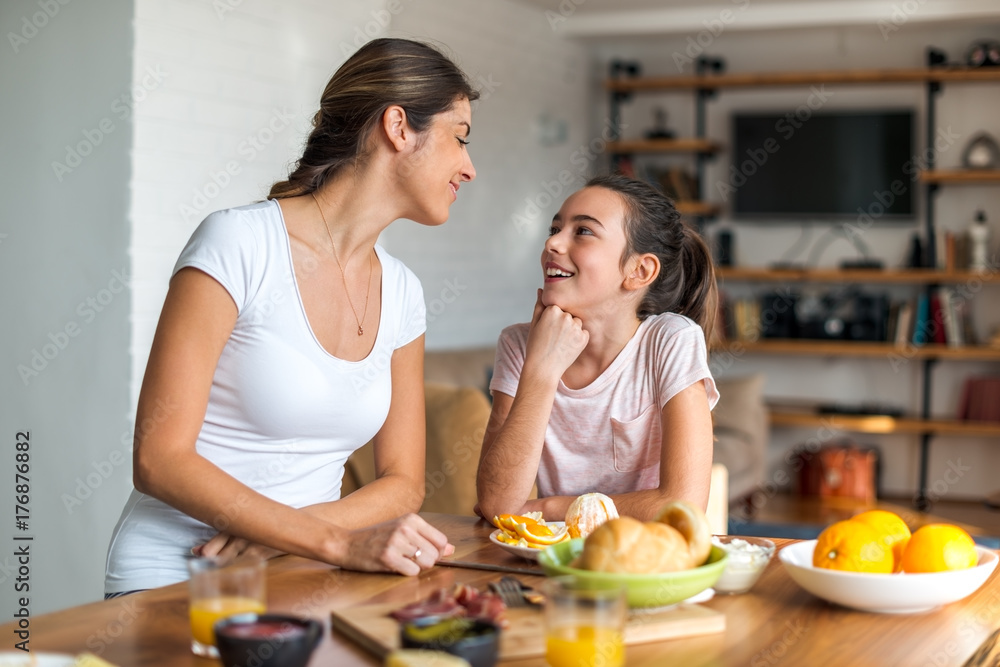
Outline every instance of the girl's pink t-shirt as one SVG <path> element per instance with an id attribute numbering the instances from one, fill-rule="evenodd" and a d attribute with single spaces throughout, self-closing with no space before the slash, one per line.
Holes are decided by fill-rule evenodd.
<path id="1" fill-rule="evenodd" d="M 635 334 L 608 368 L 587 387 L 573 390 L 560 381 L 556 392 L 537 474 L 538 496 L 566 495 L 571 496 L 596 491 L 608 494 L 616 494 L 656 488 L 659 484 L 662 407 L 676 394 L 699 381 L 704 382 L 711 409 L 718 402 L 719 395 L 709 369 L 703 330 L 689 318 L 670 312 L 642 320 Z M 524 361 L 529 325 L 525 323 L 504 328 L 499 338 L 490 390 L 514 396 Z"/>

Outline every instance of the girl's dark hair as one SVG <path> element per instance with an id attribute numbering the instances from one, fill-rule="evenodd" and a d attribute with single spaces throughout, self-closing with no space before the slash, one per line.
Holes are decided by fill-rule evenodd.
<path id="1" fill-rule="evenodd" d="M 697 232 L 684 223 L 670 199 L 648 184 L 619 174 L 613 174 L 591 178 L 585 187 L 601 187 L 617 193 L 624 202 L 626 246 L 622 259 L 622 269 L 626 264 L 627 259 L 635 254 L 651 253 L 659 257 L 660 273 L 649 287 L 636 311 L 640 321 L 652 315 L 669 312 L 685 315 L 700 325 L 705 333 L 706 341 L 711 342 L 717 313 L 718 295 L 713 262 L 708 247 Z"/>
<path id="2" fill-rule="evenodd" d="M 429 45 L 405 39 L 379 38 L 365 44 L 336 71 L 323 92 L 304 151 L 287 180 L 275 183 L 270 190 L 269 199 L 285 198 L 308 194 L 318 189 L 344 166 L 361 164 L 369 155 L 368 139 L 389 106 L 399 105 L 406 111 L 408 124 L 418 133 L 427 129 L 435 115 L 451 108 L 458 99 L 465 98 L 471 102 L 479 97 L 462 71 L 448 57 Z"/>

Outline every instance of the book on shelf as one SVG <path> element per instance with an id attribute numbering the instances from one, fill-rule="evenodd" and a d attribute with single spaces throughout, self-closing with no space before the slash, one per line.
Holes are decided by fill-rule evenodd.
<path id="1" fill-rule="evenodd" d="M 939 287 L 937 291 L 940 304 L 944 327 L 945 341 L 948 346 L 953 347 L 960 347 L 965 344 L 964 335 L 957 311 L 956 304 L 956 298 L 951 288 L 947 287 Z"/>
<path id="2" fill-rule="evenodd" d="M 910 301 L 903 301 L 898 304 L 898 308 L 896 314 L 894 328 L 894 336 L 890 339 L 898 346 L 904 346 L 912 340 L 912 336 L 914 312 L 914 304 Z"/>
<path id="3" fill-rule="evenodd" d="M 964 383 L 958 408 L 957 416 L 959 420 L 970 421 L 1000 422 L 1000 377 L 994 376 L 979 376 L 967 378 Z"/>
<path id="4" fill-rule="evenodd" d="M 929 297 L 930 319 L 930 329 L 928 333 L 928 342 L 942 345 L 946 343 L 946 336 L 943 312 L 939 291 L 934 289 Z"/>
<path id="5" fill-rule="evenodd" d="M 917 299 L 915 311 L 915 316 L 911 340 L 914 345 L 922 345 L 932 341 L 927 337 L 930 330 L 930 305 L 926 294 L 921 294 Z"/>

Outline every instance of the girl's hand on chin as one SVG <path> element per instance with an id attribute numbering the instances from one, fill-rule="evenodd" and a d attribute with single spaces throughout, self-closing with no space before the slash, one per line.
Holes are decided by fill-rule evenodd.
<path id="1" fill-rule="evenodd" d="M 555 305 L 545 307 L 541 301 L 541 292 L 539 288 L 530 328 L 527 345 L 526 356 L 534 359 L 557 377 L 561 377 L 564 372 L 577 358 L 589 342 L 589 333 L 583 329 L 581 320 Z"/>

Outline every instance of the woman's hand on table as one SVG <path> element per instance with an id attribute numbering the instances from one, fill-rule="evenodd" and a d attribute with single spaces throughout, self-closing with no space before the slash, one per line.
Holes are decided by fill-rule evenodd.
<path id="1" fill-rule="evenodd" d="M 207 542 L 192 549 L 192 554 L 204 557 L 215 557 L 224 564 L 228 563 L 240 555 L 257 556 L 265 560 L 285 554 L 282 551 L 251 542 L 243 538 L 220 532 Z"/>
<path id="2" fill-rule="evenodd" d="M 448 542 L 448 537 L 415 514 L 407 515 L 368 527 L 351 531 L 344 560 L 341 564 L 344 568 L 365 571 L 392 571 L 411 576 L 433 567 L 440 558 L 454 554 L 454 546 Z"/>

